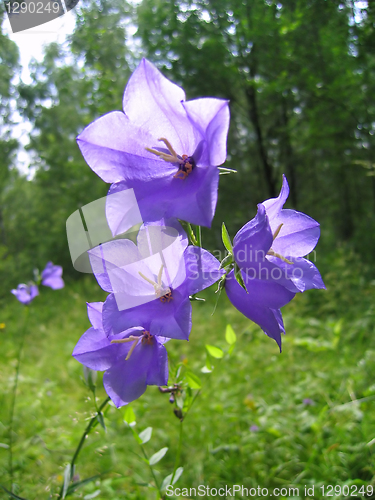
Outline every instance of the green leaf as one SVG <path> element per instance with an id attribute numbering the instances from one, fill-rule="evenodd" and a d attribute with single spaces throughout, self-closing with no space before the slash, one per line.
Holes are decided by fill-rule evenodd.
<path id="1" fill-rule="evenodd" d="M 97 490 L 93 492 L 93 493 L 85 495 L 83 498 L 83 500 L 91 500 L 97 497 L 98 497 L 98 496 L 101 492 L 101 490 Z"/>
<path id="2" fill-rule="evenodd" d="M 188 385 L 191 389 L 200 389 L 202 386 L 201 381 L 198 376 L 197 376 L 191 372 L 187 372 L 186 374 L 186 378 Z"/>
<path id="3" fill-rule="evenodd" d="M 151 438 L 152 432 L 152 427 L 147 427 L 146 429 L 142 431 L 139 435 L 139 437 L 141 440 L 142 444 L 144 444 L 148 442 Z"/>
<path id="4" fill-rule="evenodd" d="M 211 345 L 207 345 L 205 346 L 209 354 L 213 357 L 217 359 L 221 359 L 222 358 L 224 354 L 222 350 L 219 348 Z"/>
<path id="5" fill-rule="evenodd" d="M 74 482 L 73 484 L 69 486 L 67 494 L 71 494 L 80 487 L 82 486 L 98 479 L 104 475 L 104 472 L 103 474 L 99 474 L 83 480 L 78 482 Z"/>
<path id="6" fill-rule="evenodd" d="M 131 406 L 129 405 L 127 405 L 125 409 L 124 416 L 124 420 L 129 426 L 133 426 L 136 425 L 136 419 L 135 414 Z"/>
<path id="7" fill-rule="evenodd" d="M 71 465 L 69 464 L 65 467 L 64 474 L 64 479 L 62 495 L 62 498 L 63 500 L 66 496 L 71 478 Z"/>
<path id="8" fill-rule="evenodd" d="M 219 269 L 221 269 L 232 264 L 233 260 L 233 256 L 232 254 L 228 254 L 221 262 Z"/>
<path id="9" fill-rule="evenodd" d="M 166 489 L 171 483 L 173 475 L 174 474 L 169 474 L 169 475 L 165 477 L 162 483 L 161 488 L 162 491 Z M 173 485 L 176 483 L 181 476 L 183 472 L 183 467 L 179 467 L 178 469 L 177 467 L 173 480 Z"/>
<path id="10" fill-rule="evenodd" d="M 247 289 L 242 276 L 241 271 L 237 264 L 235 262 L 235 277 L 238 283 L 248 294 Z"/>
<path id="11" fill-rule="evenodd" d="M 219 300 L 221 293 L 225 286 L 226 275 L 224 275 L 219 281 L 217 291 L 216 289 L 215 294 L 217 294 L 217 298 L 215 304 L 214 309 L 211 315 L 212 316 L 213 316 L 216 310 Z"/>
<path id="12" fill-rule="evenodd" d="M 184 401 L 183 408 L 182 407 L 183 412 L 187 412 L 189 409 L 194 399 L 193 397 L 192 390 L 190 387 L 187 387 L 185 393 L 185 397 Z"/>
<path id="13" fill-rule="evenodd" d="M 97 376 L 97 371 L 91 369 L 85 366 L 83 366 L 83 370 L 85 382 L 86 384 L 92 392 L 95 392 Z"/>
<path id="14" fill-rule="evenodd" d="M 178 408 L 183 409 L 183 406 L 184 402 L 183 398 L 181 394 L 177 395 L 175 397 L 176 404 Z"/>
<path id="15" fill-rule="evenodd" d="M 226 227 L 224 221 L 222 224 L 222 240 L 225 247 L 229 253 L 233 254 L 233 249 L 232 244 L 230 239 L 229 234 Z"/>
<path id="16" fill-rule="evenodd" d="M 24 498 L 16 495 L 4 487 L 5 486 L 0 485 L 0 486 L 10 497 L 15 499 L 18 500 L 28 500 Z"/>
<path id="17" fill-rule="evenodd" d="M 175 379 L 177 380 L 179 378 L 181 371 L 182 367 L 182 363 L 179 363 L 176 368 Z"/>
<path id="18" fill-rule="evenodd" d="M 226 329 L 225 338 L 228 344 L 231 345 L 235 343 L 237 339 L 236 340 L 236 335 L 231 325 L 227 324 Z"/>
<path id="19" fill-rule="evenodd" d="M 104 420 L 104 416 L 102 412 L 99 412 L 96 417 L 98 421 L 106 433 L 106 428 Z"/>
<path id="20" fill-rule="evenodd" d="M 168 447 L 166 447 L 161 449 L 150 457 L 149 462 L 150 465 L 154 465 L 157 463 L 164 457 L 168 450 Z"/>
<path id="21" fill-rule="evenodd" d="M 210 373 L 214 370 L 208 368 L 207 366 L 203 366 L 201 369 L 201 372 L 204 373 Z"/>

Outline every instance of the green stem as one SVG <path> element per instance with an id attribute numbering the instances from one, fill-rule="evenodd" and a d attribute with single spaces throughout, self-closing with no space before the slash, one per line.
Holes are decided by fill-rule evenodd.
<path id="1" fill-rule="evenodd" d="M 97 417 L 101 412 L 110 400 L 108 396 L 103 402 L 98 409 L 96 413 L 91 419 L 86 428 L 81 438 L 76 450 L 70 463 L 70 482 L 74 475 L 74 467 L 75 463 L 87 437 L 91 431 L 92 427 L 98 422 Z M 64 484 L 63 484 L 60 490 L 59 496 L 56 498 L 61 499 L 63 494 Z"/>
<path id="2" fill-rule="evenodd" d="M 13 427 L 15 408 L 16 398 L 19 376 L 21 359 L 23 350 L 29 311 L 28 305 L 24 307 L 24 320 L 21 335 L 21 339 L 18 352 L 16 366 L 15 379 L 13 388 L 12 393 L 12 399 L 10 416 L 9 429 L 9 463 L 10 485 L 10 491 L 14 494 L 13 487 L 14 474 L 13 467 Z"/>
<path id="3" fill-rule="evenodd" d="M 183 422 L 181 419 L 180 423 L 180 427 L 179 438 L 178 446 L 175 463 L 173 472 L 170 484 L 173 485 L 173 481 L 178 467 L 179 465 L 181 453 L 182 444 L 183 428 Z"/>
<path id="4" fill-rule="evenodd" d="M 150 464 L 145 450 L 141 442 L 140 445 L 140 446 L 145 459 L 146 460 L 148 464 L 157 489 L 160 499 L 162 499 L 162 493 L 157 480 L 153 469 L 151 464 Z"/>
<path id="5" fill-rule="evenodd" d="M 201 230 L 201 226 L 197 226 L 196 229 L 196 238 L 197 246 L 202 247 L 202 239 Z"/>

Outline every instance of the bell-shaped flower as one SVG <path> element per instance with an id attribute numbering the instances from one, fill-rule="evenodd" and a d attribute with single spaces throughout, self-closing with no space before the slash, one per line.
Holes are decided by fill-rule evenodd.
<path id="1" fill-rule="evenodd" d="M 11 292 L 14 296 L 15 295 L 19 302 L 20 302 L 25 305 L 26 305 L 30 304 L 35 297 L 39 295 L 39 291 L 37 285 L 33 284 L 28 285 L 24 284 L 19 284 L 17 288 L 18 289 L 12 289 Z"/>
<path id="2" fill-rule="evenodd" d="M 103 326 L 107 335 L 120 332 L 142 322 L 150 322 L 150 333 L 176 339 L 188 339 L 191 328 L 192 309 L 189 297 L 216 282 L 223 274 L 218 260 L 202 248 L 189 246 L 186 235 L 178 221 L 162 221 L 143 225 L 139 232 L 136 246 L 132 241 L 123 239 L 108 242 L 90 251 L 90 259 L 94 273 L 100 286 L 106 291 L 111 292 L 103 306 Z"/>
<path id="3" fill-rule="evenodd" d="M 229 299 L 243 314 L 261 326 L 267 335 L 275 339 L 281 350 L 281 332 L 285 333 L 280 308 L 291 300 L 296 292 L 301 292 L 313 288 L 325 288 L 323 281 L 317 268 L 313 263 L 302 257 L 312 251 L 317 243 L 320 233 L 319 224 L 308 216 L 296 211 L 282 208 L 289 194 L 289 188 L 285 176 L 283 176 L 283 185 L 278 198 L 268 200 L 258 205 L 258 211 L 256 217 L 247 223 L 235 236 L 233 242 L 233 256 L 242 276 L 247 292 L 238 283 L 232 270 L 227 276 L 225 286 Z"/>
<path id="4" fill-rule="evenodd" d="M 258 211 L 256 217 L 246 224 L 236 235 L 233 241 L 234 258 L 238 266 L 251 278 L 274 281 L 293 292 L 301 292 L 313 288 L 325 288 L 324 284 L 318 270 L 314 264 L 303 257 L 314 249 L 318 241 L 320 234 L 319 223 L 303 213 L 288 209 L 282 208 L 289 194 L 289 187 L 285 176 L 283 176 L 283 185 L 279 197 L 274 199 L 269 199 L 258 205 Z"/>
<path id="5" fill-rule="evenodd" d="M 114 404 L 118 407 L 125 405 L 141 396 L 145 391 L 148 385 L 166 385 L 168 381 L 168 365 L 167 352 L 163 344 L 168 340 L 162 337 L 150 334 L 150 324 L 144 321 L 141 326 L 134 326 L 116 334 L 107 336 L 103 329 L 102 322 L 102 314 L 103 302 L 88 303 L 88 314 L 92 327 L 83 334 L 73 351 L 73 356 L 81 363 L 92 370 L 105 371 L 103 378 L 104 388 Z"/>
<path id="6" fill-rule="evenodd" d="M 109 194 L 133 188 L 143 221 L 147 222 L 171 217 L 181 219 L 197 225 L 210 226 L 216 208 L 219 174 L 218 167 L 226 160 L 226 142 L 229 125 L 229 110 L 228 101 L 214 98 L 201 98 L 185 102 L 184 90 L 166 78 L 148 60 L 143 59 L 130 78 L 123 97 L 123 110 L 108 113 L 87 126 L 77 138 L 80 149 L 87 163 L 105 182 L 112 183 Z M 121 220 L 124 216 L 124 210 L 118 196 L 109 196 L 107 202 L 107 216 L 109 225 L 114 235 L 118 234 L 118 227 L 125 231 Z"/>
<path id="7" fill-rule="evenodd" d="M 42 285 L 47 286 L 55 290 L 60 289 L 64 287 L 64 282 L 61 276 L 62 276 L 63 270 L 61 266 L 55 265 L 54 266 L 52 262 L 48 262 L 45 268 L 41 274 L 41 281 Z"/>

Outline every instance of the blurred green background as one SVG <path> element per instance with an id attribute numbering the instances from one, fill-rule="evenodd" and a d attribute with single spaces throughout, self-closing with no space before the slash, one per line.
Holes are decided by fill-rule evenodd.
<path id="1" fill-rule="evenodd" d="M 234 351 L 218 362 L 212 374 L 202 375 L 203 390 L 186 421 L 186 432 L 182 456 L 185 469 L 178 486 L 242 484 L 246 487 L 323 484 L 369 485 L 374 478 L 375 398 L 374 361 L 375 139 L 375 2 L 339 0 L 143 0 L 136 5 L 117 0 L 81 1 L 76 8 L 76 28 L 66 44 L 47 46 L 43 62 L 32 62 L 30 85 L 21 82 L 17 46 L 4 34 L 0 34 L 0 275 L 1 397 L 0 420 L 0 481 L 8 486 L 8 438 L 9 404 L 23 310 L 9 290 L 32 278 L 32 268 L 42 269 L 48 260 L 63 266 L 67 287 L 58 293 L 44 289 L 33 305 L 23 359 L 15 419 L 15 475 L 20 497 L 43 499 L 56 489 L 93 406 L 81 378 L 82 368 L 70 355 L 80 335 L 89 327 L 84 302 L 105 299 L 93 276 L 83 276 L 72 268 L 65 232 L 66 218 L 80 207 L 106 194 L 108 187 L 89 169 L 80 154 L 74 138 L 88 123 L 104 113 L 121 108 L 123 91 L 130 74 L 145 55 L 168 77 L 185 88 L 187 99 L 206 96 L 230 99 L 231 119 L 226 166 L 239 173 L 221 177 L 218 205 L 212 231 L 204 230 L 203 243 L 207 249 L 221 249 L 220 226 L 224 219 L 231 235 L 256 214 L 256 204 L 278 193 L 284 172 L 292 189 L 287 205 L 306 213 L 321 222 L 322 233 L 315 257 L 328 291 L 309 291 L 284 309 L 287 331 L 282 355 L 278 354 L 277 346 L 231 307 L 224 297 L 212 318 L 213 300 L 208 292 L 206 304 L 195 304 L 191 342 L 167 345 L 173 362 L 182 358 L 197 374 L 205 362 L 204 343 L 225 347 L 224 330 L 229 322 L 239 336 Z M 119 412 L 110 407 L 107 435 L 100 429 L 85 446 L 78 471 L 81 478 L 107 472 L 105 476 L 75 492 L 75 497 L 108 499 L 147 498 L 150 493 L 137 483 L 151 480 L 136 454 L 135 443 Z M 165 445 L 171 448 L 159 466 L 161 479 L 172 471 L 179 425 L 165 397 L 152 388 L 134 406 L 140 430 L 152 424 L 155 434 L 148 445 L 152 452 Z M 18 144 L 13 132 L 19 119 L 32 123 L 28 148 L 30 164 L 27 176 L 17 169 Z"/>

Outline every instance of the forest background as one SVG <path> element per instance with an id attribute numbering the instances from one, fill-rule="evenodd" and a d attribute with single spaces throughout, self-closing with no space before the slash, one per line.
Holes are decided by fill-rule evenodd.
<path id="1" fill-rule="evenodd" d="M 327 292 L 310 291 L 291 312 L 288 332 L 298 332 L 282 362 L 290 381 L 296 382 L 291 369 L 312 364 L 319 373 L 330 373 L 332 387 L 316 391 L 324 395 L 314 410 L 320 433 L 316 449 L 314 440 L 301 446 L 309 458 L 300 458 L 297 443 L 302 431 L 289 421 L 289 435 L 298 464 L 328 464 L 342 481 L 370 481 L 374 474 L 374 462 L 368 442 L 375 436 L 375 422 L 370 411 L 375 391 L 373 380 L 374 341 L 375 152 L 375 3 L 350 0 L 143 0 L 136 5 L 117 0 L 82 0 L 76 8 L 76 27 L 66 43 L 48 45 L 43 61 L 31 63 L 31 84 L 22 83 L 17 47 L 4 33 L 0 33 L 0 274 L 1 278 L 0 297 L 4 325 L 4 384 L 9 386 L 17 332 L 15 300 L 9 290 L 32 277 L 32 268 L 42 269 L 48 260 L 63 266 L 66 282 L 73 294 L 47 300 L 33 321 L 36 329 L 45 324 L 63 334 L 62 327 L 53 324 L 67 313 L 76 341 L 86 328 L 84 305 L 77 318 L 71 310 L 72 299 L 95 300 L 96 281 L 73 270 L 65 230 L 66 218 L 79 208 L 107 194 L 108 186 L 90 170 L 79 151 L 74 138 L 85 126 L 103 114 L 122 107 L 122 95 L 128 79 L 142 57 L 148 57 L 165 75 L 184 88 L 188 99 L 205 96 L 230 99 L 231 119 L 226 166 L 238 172 L 221 177 L 218 204 L 212 230 L 203 230 L 203 244 L 208 250 L 222 249 L 220 226 L 224 219 L 231 236 L 256 214 L 256 204 L 279 193 L 283 172 L 288 178 L 291 191 L 287 206 L 308 214 L 321 223 L 321 237 L 314 260 L 327 284 Z M 349 393 L 352 402 L 364 397 L 366 407 L 354 406 L 360 412 L 344 418 L 336 430 L 340 437 L 325 434 L 326 415 L 321 412 L 333 401 L 345 405 Z M 27 148 L 30 160 L 27 176 L 18 169 L 17 155 L 20 145 L 13 134 L 18 121 L 27 121 L 32 125 Z M 266 470 L 274 470 L 271 481 L 280 476 L 276 457 L 264 452 L 271 438 L 282 438 L 277 425 L 257 443 L 266 455 L 255 477 L 266 482 Z M 217 427 L 215 451 L 229 454 L 220 459 L 225 472 L 241 445 L 233 442 Z M 257 405 L 243 387 L 237 391 L 251 422 L 261 423 L 255 411 L 276 412 L 276 407 Z M 219 311 L 214 326 L 224 332 L 228 318 L 246 333 L 245 321 Z M 259 381 L 263 372 L 270 376 L 267 349 L 252 360 Z M 315 391 L 306 383 L 288 394 L 297 406 Z M 355 426 L 348 451 L 332 448 L 338 456 L 326 455 L 328 448 L 350 438 L 344 419 Z M 31 482 L 37 481 L 27 460 L 18 464 L 20 473 L 27 471 Z M 300 466 L 293 462 L 283 480 L 299 477 Z M 52 466 L 60 461 L 51 458 L 40 485 L 53 475 Z M 198 329 L 209 328 L 205 314 L 198 312 Z M 219 381 L 238 376 L 235 365 Z M 330 480 L 319 468 L 310 478 Z M 57 356 L 57 347 L 50 346 L 42 356 Z M 41 343 L 30 355 L 40 360 Z M 62 369 L 62 390 L 67 381 L 67 368 Z M 340 370 L 336 364 L 337 355 L 343 360 Z M 1 399 L 5 402 L 10 393 L 6 389 Z M 63 442 L 72 446 L 75 435 Z M 307 419 L 306 427 L 314 430 L 313 423 Z M 25 426 L 23 444 L 30 431 Z M 105 498 L 117 498 L 115 493 L 107 493 Z M 353 389 L 358 378 L 359 389 Z"/>

